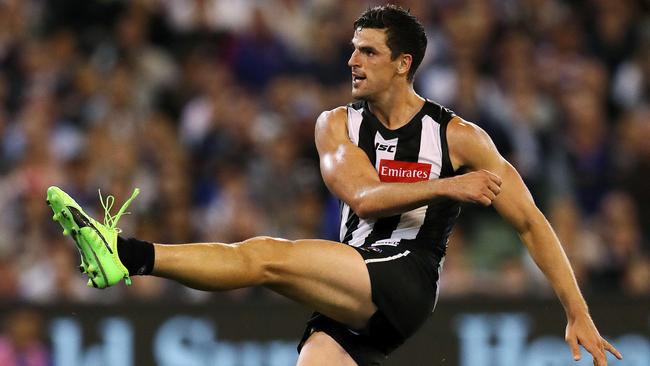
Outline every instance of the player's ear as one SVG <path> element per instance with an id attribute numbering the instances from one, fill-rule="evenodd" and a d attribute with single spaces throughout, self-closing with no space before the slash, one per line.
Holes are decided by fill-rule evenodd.
<path id="1" fill-rule="evenodd" d="M 398 74 L 402 75 L 406 75 L 410 69 L 413 60 L 412 55 L 408 54 L 402 54 L 398 57 L 398 61 L 399 61 L 397 70 Z"/>

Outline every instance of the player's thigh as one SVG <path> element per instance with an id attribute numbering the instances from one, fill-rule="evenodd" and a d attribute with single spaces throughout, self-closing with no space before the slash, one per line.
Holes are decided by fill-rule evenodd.
<path id="1" fill-rule="evenodd" d="M 369 273 L 363 258 L 354 248 L 344 244 L 323 240 L 307 240 L 287 241 L 273 238 L 272 245 L 265 246 L 274 252 L 267 256 L 270 260 L 265 264 L 268 277 L 265 285 L 273 290 L 297 301 L 303 303 L 332 318 L 353 328 L 362 328 L 377 309 L 372 302 Z"/>
<path id="2" fill-rule="evenodd" d="M 333 365 L 344 366 L 357 366 L 357 364 L 341 346 L 332 338 L 324 332 L 313 332 L 303 346 L 298 359 L 297 366 L 329 366 Z"/>

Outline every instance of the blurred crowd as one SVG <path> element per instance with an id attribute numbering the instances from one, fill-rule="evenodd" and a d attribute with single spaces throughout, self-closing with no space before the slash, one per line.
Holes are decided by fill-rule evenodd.
<path id="1" fill-rule="evenodd" d="M 0 300 L 38 303 L 65 301 L 113 302 L 126 298 L 136 300 L 206 301 L 216 295 L 189 290 L 171 282 L 152 278 L 136 278 L 134 287 L 117 286 L 103 292 L 87 290 L 77 270 L 79 257 L 70 239 L 63 237 L 44 201 L 47 187 L 56 184 L 72 195 L 94 218 L 103 218 L 97 190 L 116 196 L 115 211 L 136 186 L 142 191 L 120 223 L 125 235 L 162 243 L 235 242 L 257 235 L 338 240 L 338 201 L 328 193 L 321 180 L 313 138 L 314 122 L 320 111 L 349 103 L 350 75 L 347 65 L 353 22 L 362 11 L 378 2 L 349 0 L 143 0 L 122 1 L 44 0 L 0 0 L 0 279 Z M 430 41 L 426 57 L 416 76 L 416 91 L 483 127 L 493 138 L 499 150 L 517 168 L 559 236 L 587 296 L 650 296 L 650 8 L 645 2 L 632 0 L 413 0 L 396 2 L 413 12 L 424 24 Z M 546 297 L 552 293 L 513 230 L 491 209 L 466 206 L 450 242 L 442 278 L 442 298 L 469 296 Z M 265 298 L 283 301 L 263 289 L 247 289 L 226 294 L 244 300 Z"/>

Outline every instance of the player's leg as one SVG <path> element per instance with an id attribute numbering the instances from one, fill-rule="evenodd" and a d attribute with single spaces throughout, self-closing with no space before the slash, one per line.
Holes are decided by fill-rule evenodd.
<path id="1" fill-rule="evenodd" d="M 355 249 L 343 244 L 321 240 L 308 240 L 290 241 L 265 237 L 254 238 L 234 245 L 219 244 L 157 245 L 134 240 L 133 245 L 126 245 L 118 235 L 117 222 L 137 193 L 137 189 L 116 215 L 109 215 L 113 200 L 101 201 L 107 210 L 104 225 L 89 217 L 74 200 L 57 187 L 49 187 L 46 201 L 53 208 L 54 219 L 62 225 L 65 234 L 70 234 L 76 243 L 82 258 L 80 269 L 89 275 L 91 286 L 102 288 L 114 285 L 123 279 L 130 284 L 130 275 L 150 273 L 180 281 L 193 287 L 210 290 L 224 290 L 257 285 L 264 285 L 288 297 L 303 303 L 332 318 L 353 328 L 363 328 L 376 309 L 372 301 L 369 274 L 362 257 Z"/>
<path id="2" fill-rule="evenodd" d="M 311 334 L 303 346 L 298 359 L 297 366 L 328 366 L 332 365 L 347 366 L 357 366 L 357 364 L 343 348 L 332 338 L 326 333 L 318 331 Z"/>
<path id="3" fill-rule="evenodd" d="M 292 241 L 267 237 L 256 237 L 237 244 L 212 244 L 155 245 L 155 260 L 152 274 L 178 281 L 194 288 L 206 290 L 226 290 L 251 286 L 262 285 L 290 298 L 306 305 L 332 318 L 353 328 L 363 328 L 376 309 L 372 301 L 369 275 L 364 260 L 355 249 L 344 244 L 322 240 L 302 240 Z"/>

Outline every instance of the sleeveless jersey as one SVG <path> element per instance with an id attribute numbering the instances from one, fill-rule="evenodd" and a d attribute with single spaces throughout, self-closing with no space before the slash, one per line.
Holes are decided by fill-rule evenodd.
<path id="1" fill-rule="evenodd" d="M 427 100 L 421 110 L 405 125 L 395 130 L 388 129 L 370 112 L 367 102 L 363 101 L 352 103 L 347 106 L 347 127 L 349 139 L 364 151 L 375 168 L 382 182 L 400 182 L 409 183 L 448 177 L 454 175 L 447 147 L 446 132 L 447 124 L 456 114 L 434 102 Z M 357 247 L 368 247 L 373 244 L 398 246 L 406 242 L 422 249 L 433 252 L 439 260 L 445 256 L 449 233 L 460 212 L 460 203 L 449 199 L 441 198 L 431 201 L 428 205 L 397 215 L 375 219 L 362 219 L 345 203 L 341 201 L 341 215 L 340 238 L 341 242 Z"/>

